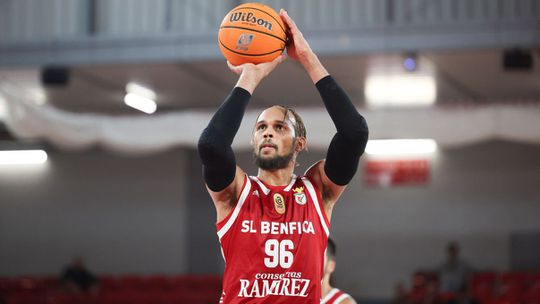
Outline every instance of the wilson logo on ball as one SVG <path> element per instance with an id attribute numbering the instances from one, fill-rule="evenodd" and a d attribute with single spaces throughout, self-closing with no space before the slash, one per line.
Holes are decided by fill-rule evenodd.
<path id="1" fill-rule="evenodd" d="M 252 23 L 252 24 L 256 24 L 265 28 L 269 30 L 272 30 L 272 23 L 264 19 L 255 17 L 253 13 L 250 12 L 246 14 L 247 13 L 240 12 L 236 12 L 231 14 L 230 15 L 230 22 L 239 22 L 237 21 Z"/>

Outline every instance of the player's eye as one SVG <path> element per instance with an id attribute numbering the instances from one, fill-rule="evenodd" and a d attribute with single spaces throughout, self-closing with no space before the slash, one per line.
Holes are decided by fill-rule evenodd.
<path id="1" fill-rule="evenodd" d="M 257 130 L 263 130 L 267 127 L 263 124 L 260 124 L 257 128 Z"/>
<path id="2" fill-rule="evenodd" d="M 276 128 L 276 130 L 280 131 L 284 130 L 284 126 L 282 125 L 277 125 Z"/>

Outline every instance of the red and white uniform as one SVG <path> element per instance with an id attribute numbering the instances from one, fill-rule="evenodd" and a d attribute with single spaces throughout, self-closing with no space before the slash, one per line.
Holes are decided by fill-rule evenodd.
<path id="1" fill-rule="evenodd" d="M 316 187 L 307 177 L 294 177 L 288 186 L 272 186 L 264 183 L 256 177 L 246 177 L 240 197 L 235 207 L 226 218 L 217 223 L 218 235 L 226 265 L 223 281 L 223 293 L 220 303 L 289 303 L 320 303 L 324 258 L 329 230 L 329 223 L 323 208 L 320 191 Z"/>
<path id="2" fill-rule="evenodd" d="M 342 302 L 344 300 L 348 298 L 352 298 L 350 295 L 336 288 L 334 288 L 322 299 L 321 304 L 338 304 Z"/>

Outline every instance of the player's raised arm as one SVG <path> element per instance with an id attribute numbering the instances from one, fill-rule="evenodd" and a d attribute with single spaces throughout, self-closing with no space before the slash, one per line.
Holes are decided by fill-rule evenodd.
<path id="1" fill-rule="evenodd" d="M 215 204 L 218 214 L 218 221 L 226 216 L 230 210 L 234 201 L 238 198 L 238 193 L 242 186 L 244 175 L 242 170 L 236 166 L 235 156 L 231 146 L 240 125 L 251 95 L 261 80 L 265 77 L 280 63 L 284 60 L 285 56 L 280 56 L 273 61 L 256 65 L 248 63 L 238 66 L 233 66 L 228 63 L 230 69 L 240 76 L 236 85 L 220 106 L 199 138 L 198 150 L 203 166 L 203 174 L 206 185 Z"/>
<path id="2" fill-rule="evenodd" d="M 336 127 L 337 131 L 329 146 L 326 159 L 314 165 L 306 174 L 314 179 L 321 188 L 327 213 L 331 211 L 333 204 L 339 197 L 356 172 L 360 156 L 363 154 L 368 138 L 368 129 L 366 121 L 358 112 L 345 92 L 329 74 L 314 53 L 293 20 L 289 16 L 286 11 L 281 10 L 280 15 L 289 28 L 289 44 L 286 49 L 290 57 L 297 60 L 304 68 L 316 86 L 323 100 L 324 104 Z"/>

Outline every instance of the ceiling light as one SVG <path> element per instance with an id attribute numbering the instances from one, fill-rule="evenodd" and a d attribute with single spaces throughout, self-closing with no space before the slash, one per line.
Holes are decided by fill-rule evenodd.
<path id="1" fill-rule="evenodd" d="M 131 107 L 146 113 L 151 114 L 155 112 L 157 107 L 157 106 L 154 100 L 133 93 L 129 93 L 125 95 L 124 100 L 125 104 Z"/>
<path id="2" fill-rule="evenodd" d="M 131 82 L 126 85 L 126 91 L 127 93 L 124 98 L 124 102 L 129 106 L 136 109 L 146 113 L 151 114 L 155 112 L 157 107 L 155 100 L 156 98 L 156 93 L 152 90 L 146 87 L 133 82 Z"/>
<path id="3" fill-rule="evenodd" d="M 403 61 L 403 66 L 406 71 L 412 72 L 416 70 L 417 68 L 417 57 L 416 53 L 412 52 L 406 54 Z"/>
<path id="4" fill-rule="evenodd" d="M 156 95 L 154 91 L 144 86 L 140 85 L 136 83 L 131 82 L 126 85 L 126 92 L 129 93 L 138 95 L 144 97 L 148 99 L 154 100 L 156 99 Z"/>
<path id="5" fill-rule="evenodd" d="M 12 150 L 8 151 L 0 151 L 0 165 L 14 165 L 37 164 L 42 164 L 46 162 L 48 157 L 46 152 L 43 150 Z"/>
<path id="6" fill-rule="evenodd" d="M 375 107 L 386 106 L 406 106 L 429 105 L 434 104 L 436 97 L 436 85 L 433 76 L 410 74 L 396 74 L 394 75 L 376 75 L 368 76 L 365 83 L 365 95 L 368 105 Z"/>
<path id="7" fill-rule="evenodd" d="M 421 154 L 432 154 L 436 151 L 437 147 L 436 142 L 432 139 L 390 139 L 386 140 L 369 140 L 367 145 L 365 151 L 368 155 L 403 155 L 412 154 L 416 155 Z"/>
<path id="8" fill-rule="evenodd" d="M 8 111 L 7 107 L 7 103 L 5 99 L 0 94 L 0 121 L 2 121 L 6 119 L 8 114 L 7 111 Z"/>

